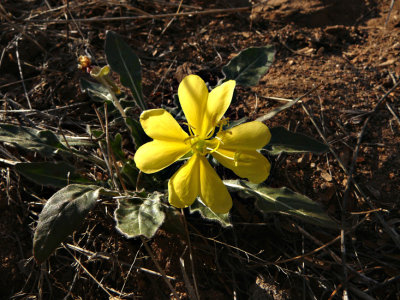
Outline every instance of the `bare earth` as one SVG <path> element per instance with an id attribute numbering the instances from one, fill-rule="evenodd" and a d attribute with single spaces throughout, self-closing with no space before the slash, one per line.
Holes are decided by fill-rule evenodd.
<path id="1" fill-rule="evenodd" d="M 98 121 L 88 97 L 80 92 L 79 79 L 88 75 L 77 69 L 77 58 L 87 51 L 99 65 L 105 65 L 104 42 L 106 29 L 121 34 L 142 60 L 144 92 L 149 106 L 171 105 L 180 80 L 187 74 L 198 74 L 213 85 L 222 77 L 221 67 L 244 48 L 274 44 L 277 52 L 274 64 L 256 88 L 237 88 L 238 99 L 228 111 L 231 120 L 246 116 L 254 119 L 285 103 L 285 99 L 294 99 L 319 86 L 299 103 L 266 123 L 269 127 L 280 126 L 314 137 L 329 144 L 331 151 L 323 155 L 282 155 L 270 157 L 272 172 L 267 184 L 275 187 L 286 186 L 320 203 L 332 218 L 347 227 L 344 243 L 340 239 L 340 231 L 318 228 L 285 216 L 271 215 L 264 221 L 250 201 L 235 200 L 232 212 L 233 229 L 223 229 L 218 224 L 204 221 L 197 215 L 187 214 L 191 243 L 193 270 L 186 236 L 162 229 L 148 242 L 158 262 L 168 276 L 180 299 L 193 299 L 196 285 L 201 299 L 342 299 L 345 290 L 351 299 L 400 299 L 400 157 L 398 151 L 400 143 L 400 88 L 396 88 L 400 78 L 400 1 L 378 0 L 278 0 L 262 1 L 230 0 L 210 1 L 192 0 L 182 1 L 181 12 L 203 11 L 208 13 L 172 17 L 94 22 L 54 22 L 74 19 L 156 15 L 177 12 L 180 1 L 74 1 L 3 0 L 0 4 L 0 121 L 84 135 L 86 124 L 97 127 Z M 32 258 L 32 238 L 38 214 L 55 189 L 36 186 L 16 173 L 13 168 L 0 160 L 0 299 L 27 299 L 173 299 L 172 294 L 140 240 L 127 240 L 116 231 L 113 217 L 114 203 L 98 206 L 78 232 L 64 243 L 79 248 L 62 247 L 41 267 Z M 36 161 L 37 156 L 0 144 L 0 158 L 9 160 Z M 215 13 L 214 9 L 248 7 L 254 8 Z M 15 113 L 6 111 L 30 108 L 44 112 Z M 134 151 L 126 138 L 126 156 L 133 156 Z M 95 172 L 99 179 L 106 175 Z M 111 128 L 115 134 L 121 128 Z"/>

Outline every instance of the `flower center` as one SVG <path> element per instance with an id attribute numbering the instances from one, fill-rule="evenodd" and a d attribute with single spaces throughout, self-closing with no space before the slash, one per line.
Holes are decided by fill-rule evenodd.
<path id="1" fill-rule="evenodd" d="M 187 124 L 189 131 L 190 136 L 186 141 L 190 141 L 191 147 L 193 152 L 204 156 L 213 152 L 217 151 L 221 143 L 220 139 L 216 137 L 213 138 L 215 131 L 215 126 L 212 131 L 206 136 L 199 136 L 194 133 L 193 127 L 189 124 Z M 220 126 L 220 128 L 227 123 L 227 119 L 224 119 L 219 122 L 222 124 L 216 124 Z"/>
<path id="2" fill-rule="evenodd" d="M 196 153 L 200 154 L 204 156 L 208 154 L 212 153 L 218 149 L 220 145 L 221 141 L 220 140 L 215 138 L 210 140 L 211 139 L 206 139 L 196 136 L 190 136 L 189 139 L 190 139 L 191 147 L 193 152 Z"/>

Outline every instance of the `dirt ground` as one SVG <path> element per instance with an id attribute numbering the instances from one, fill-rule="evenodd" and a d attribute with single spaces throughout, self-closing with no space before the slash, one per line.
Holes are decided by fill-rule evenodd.
<path id="1" fill-rule="evenodd" d="M 348 299 L 388 299 L 400 299 L 400 157 L 398 151 L 400 143 L 400 89 L 396 88 L 400 78 L 400 1 L 382 0 L 272 0 L 268 1 L 224 0 L 213 1 L 183 0 L 180 12 L 196 12 L 175 17 L 180 0 L 143 1 L 3 0 L 0 4 L 0 122 L 64 131 L 72 135 L 84 135 L 86 125 L 99 126 L 89 97 L 79 90 L 79 79 L 88 75 L 77 69 L 77 57 L 89 53 L 99 65 L 105 65 L 104 44 L 106 30 L 112 30 L 123 36 L 142 61 L 144 93 L 149 106 L 171 105 L 181 79 L 187 74 L 198 74 L 213 85 L 222 77 L 221 67 L 244 48 L 274 44 L 277 52 L 273 65 L 255 88 L 237 88 L 238 99 L 227 113 L 232 120 L 245 116 L 253 119 L 319 86 L 299 103 L 267 122 L 269 127 L 282 126 L 328 143 L 331 151 L 323 155 L 300 154 L 269 157 L 273 167 L 267 184 L 277 187 L 284 186 L 304 194 L 321 204 L 331 217 L 346 229 L 341 242 L 340 230 L 329 230 L 306 224 L 285 216 L 271 214 L 265 220 L 255 211 L 251 201 L 235 200 L 232 212 L 233 228 L 225 229 L 215 223 L 203 221 L 199 216 L 186 213 L 191 241 L 190 246 L 185 236 L 162 229 L 148 242 L 157 262 L 169 277 L 172 287 L 181 299 L 194 299 L 197 288 L 201 299 Z M 17 174 L 11 166 L 0 160 L 0 299 L 173 299 L 173 294 L 140 240 L 123 238 L 115 229 L 113 214 L 116 204 L 110 203 L 97 207 L 84 224 L 46 263 L 38 266 L 32 258 L 32 238 L 38 215 L 46 201 L 56 190 L 34 185 Z M 0 158 L 18 161 L 36 161 L 37 156 L 0 144 Z M 85 22 L 79 20 L 96 17 L 104 20 Z M 129 20 L 117 19 L 125 16 L 139 16 Z M 134 155 L 133 149 L 126 148 L 126 155 Z M 111 128 L 115 134 L 120 128 Z"/>

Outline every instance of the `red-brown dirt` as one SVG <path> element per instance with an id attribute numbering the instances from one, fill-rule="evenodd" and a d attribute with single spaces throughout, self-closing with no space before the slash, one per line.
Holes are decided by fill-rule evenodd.
<path id="1" fill-rule="evenodd" d="M 80 22 L 73 19 L 155 15 L 177 12 L 180 1 L 55 1 L 5 1 L 0 2 L 0 122 L 32 126 L 83 135 L 86 125 L 99 126 L 88 96 L 79 91 L 79 79 L 86 75 L 76 68 L 78 56 L 89 53 L 99 65 L 105 65 L 104 44 L 106 30 L 113 30 L 121 35 L 140 57 L 143 70 L 143 87 L 149 107 L 171 106 L 180 80 L 187 74 L 198 74 L 213 85 L 222 77 L 221 67 L 244 48 L 274 44 L 276 49 L 275 61 L 257 87 L 237 89 L 238 99 L 227 112 L 231 120 L 246 116 L 254 119 L 285 103 L 285 99 L 294 99 L 319 86 L 299 103 L 267 122 L 270 127 L 281 126 L 328 142 L 332 151 L 321 156 L 305 154 L 271 156 L 272 170 L 267 184 L 275 187 L 286 186 L 320 203 L 332 218 L 347 226 L 345 238 L 346 254 L 341 253 L 340 232 L 305 224 L 289 217 L 272 214 L 265 220 L 255 210 L 251 200 L 234 199 L 232 214 L 233 229 L 225 229 L 215 223 L 203 221 L 198 215 L 186 214 L 191 242 L 192 260 L 186 236 L 162 229 L 148 243 L 157 261 L 169 277 L 180 299 L 193 298 L 194 281 L 201 299 L 343 299 L 348 292 L 350 299 L 400 299 L 400 283 L 399 229 L 400 159 L 398 152 L 400 141 L 400 93 L 398 88 L 385 95 L 400 79 L 400 1 L 368 0 L 266 0 L 182 1 L 181 12 L 200 11 L 208 13 L 171 17 L 93 22 Z M 32 238 L 38 213 L 55 190 L 34 185 L 18 175 L 6 161 L 35 161 L 36 156 L 0 143 L 0 275 L 0 299 L 174 299 L 172 294 L 140 240 L 127 240 L 116 231 L 113 216 L 114 204 L 103 204 L 91 212 L 84 225 L 44 264 L 38 266 L 32 258 Z M 353 181 L 347 196 L 346 190 L 353 161 Z M 36 110 L 23 113 L 9 111 L 27 109 Z M 361 134 L 358 155 L 353 156 Z M 126 155 L 133 155 L 134 149 L 126 148 Z M 216 14 L 213 9 L 232 9 Z M 114 133 L 121 130 L 110 125 Z M 233 9 L 252 6 L 249 10 Z"/>

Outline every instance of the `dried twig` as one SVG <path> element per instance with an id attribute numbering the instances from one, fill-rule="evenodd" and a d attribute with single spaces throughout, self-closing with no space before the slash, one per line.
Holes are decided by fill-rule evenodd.
<path id="1" fill-rule="evenodd" d="M 169 288 L 173 294 L 176 299 L 178 299 L 180 298 L 171 283 L 165 272 L 159 264 L 154 255 L 153 252 L 147 243 L 147 242 L 144 237 L 141 236 L 141 238 L 142 242 L 145 247 L 147 252 L 150 256 L 152 260 L 156 267 L 162 275 L 162 277 Z"/>
<path id="2" fill-rule="evenodd" d="M 395 112 L 391 106 L 388 102 L 386 102 L 386 106 L 391 113 L 394 117 L 399 125 L 400 127 L 400 119 L 399 117 Z"/>
<path id="3" fill-rule="evenodd" d="M 198 300 L 200 300 L 200 296 L 199 295 L 197 282 L 195 272 L 195 270 L 193 258 L 193 254 L 191 242 L 188 228 L 186 219 L 184 213 L 183 209 L 181 209 L 181 219 L 185 226 L 185 229 L 187 241 L 189 249 L 189 256 L 191 265 L 193 284 L 194 282 L 194 287 L 196 298 Z M 182 262 L 181 261 L 181 266 L 184 267 L 184 263 Z"/>
<path id="4" fill-rule="evenodd" d="M 73 253 L 63 244 L 62 244 L 63 246 L 67 251 L 74 259 L 79 266 L 83 269 L 85 273 L 89 275 L 94 281 L 109 297 L 110 300 L 111 298 L 112 300 L 113 296 L 104 285 L 99 282 L 87 269 Z"/>
<path id="5" fill-rule="evenodd" d="M 154 15 L 127 16 L 125 17 L 113 17 L 97 18 L 67 20 L 55 19 L 48 20 L 38 19 L 26 19 L 22 22 L 35 23 L 62 23 L 79 22 L 83 23 L 100 22 L 128 21 L 134 20 L 153 19 L 159 19 L 175 17 L 190 17 L 198 15 L 226 14 L 242 12 L 251 10 L 253 7 L 250 6 L 246 7 L 231 8 L 221 9 L 213 9 L 202 11 L 197 11 L 174 13 L 170 13 Z"/>
<path id="6" fill-rule="evenodd" d="M 26 87 L 22 70 L 21 64 L 18 47 L 18 37 L 16 40 L 16 55 L 19 71 L 20 76 L 21 78 L 21 82 L 24 90 L 25 96 L 27 100 L 29 108 L 32 109 L 32 107 L 28 93 L 26 89 Z"/>
<path id="7" fill-rule="evenodd" d="M 106 253 L 100 253 L 98 252 L 96 253 L 68 243 L 67 242 L 66 246 L 72 250 L 77 251 L 85 255 L 90 259 L 94 259 L 99 258 L 107 260 L 112 260 L 113 258 L 110 254 Z M 131 267 L 135 269 L 146 273 L 149 274 L 157 276 L 162 277 L 162 274 L 155 271 L 147 268 L 134 266 L 130 263 L 124 262 L 119 261 L 120 264 L 126 266 Z M 176 278 L 172 276 L 166 275 L 166 277 L 170 280 L 176 280 Z"/>

